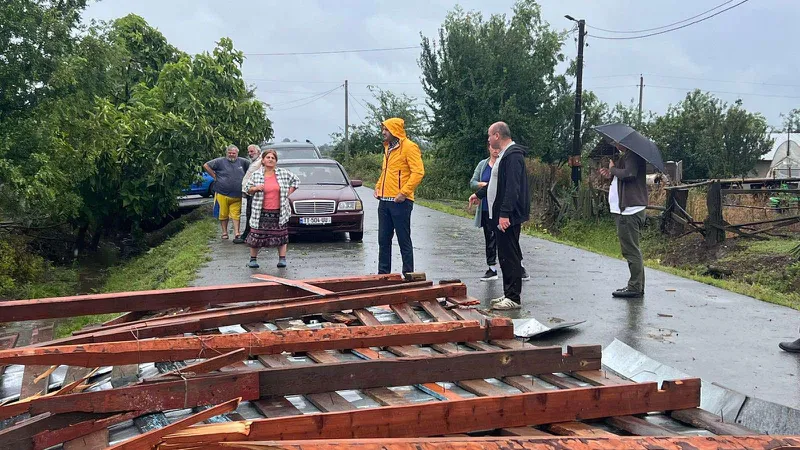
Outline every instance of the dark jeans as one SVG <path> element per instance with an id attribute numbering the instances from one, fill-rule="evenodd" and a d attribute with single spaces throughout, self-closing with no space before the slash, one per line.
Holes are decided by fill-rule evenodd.
<path id="1" fill-rule="evenodd" d="M 252 210 L 252 203 L 253 197 L 248 195 L 244 196 L 247 204 L 246 209 L 246 218 L 245 227 L 241 235 L 241 239 L 246 239 L 251 229 L 250 226 L 250 221 Z"/>
<path id="2" fill-rule="evenodd" d="M 497 249 L 496 232 L 500 231 L 492 224 L 486 209 L 482 209 L 481 220 L 481 226 L 483 230 L 485 241 L 485 245 L 486 261 L 488 266 L 495 266 L 497 263 Z"/>
<path id="3" fill-rule="evenodd" d="M 405 200 L 402 204 L 389 201 L 379 201 L 378 214 L 378 231 L 379 253 L 378 274 L 391 274 L 392 246 L 393 237 L 396 232 L 402 258 L 402 273 L 414 272 L 413 250 L 411 236 L 411 215 L 413 208 L 413 201 Z"/>
<path id="4" fill-rule="evenodd" d="M 499 261 L 503 276 L 504 296 L 513 301 L 520 303 L 520 299 L 522 287 L 522 253 L 519 242 L 521 227 L 522 226 L 518 224 L 508 227 L 504 233 L 495 227 L 495 233 L 499 257 Z"/>
<path id="5" fill-rule="evenodd" d="M 630 278 L 627 285 L 627 289 L 639 292 L 644 292 L 645 284 L 645 278 L 642 253 L 639 246 L 639 242 L 642 228 L 644 227 L 646 218 L 645 211 L 641 211 L 632 215 L 615 215 L 617 229 L 622 255 L 627 260 L 630 273 Z"/>

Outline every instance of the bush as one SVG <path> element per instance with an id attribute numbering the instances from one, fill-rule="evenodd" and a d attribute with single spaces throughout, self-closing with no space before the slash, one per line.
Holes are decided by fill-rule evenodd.
<path id="1" fill-rule="evenodd" d="M 43 258 L 39 257 L 28 251 L 27 246 L 24 240 L 17 237 L 9 236 L 0 241 L 0 297 L 13 296 L 24 285 L 40 278 L 45 270 L 46 264 Z"/>

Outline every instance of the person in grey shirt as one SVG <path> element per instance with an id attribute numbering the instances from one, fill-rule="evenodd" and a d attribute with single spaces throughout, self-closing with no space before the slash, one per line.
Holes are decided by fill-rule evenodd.
<path id="1" fill-rule="evenodd" d="M 215 199 L 219 206 L 219 219 L 222 231 L 222 239 L 228 239 L 228 224 L 230 218 L 233 225 L 235 241 L 240 240 L 239 221 L 241 210 L 241 187 L 243 178 L 250 165 L 250 160 L 238 157 L 239 149 L 234 145 L 229 145 L 226 150 L 226 156 L 214 159 L 203 164 L 205 170 L 215 181 L 214 185 L 216 194 Z"/>

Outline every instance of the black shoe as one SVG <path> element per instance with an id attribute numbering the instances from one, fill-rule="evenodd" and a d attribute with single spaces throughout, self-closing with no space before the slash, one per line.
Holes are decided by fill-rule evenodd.
<path id="1" fill-rule="evenodd" d="M 232 242 L 235 244 L 240 244 L 245 242 L 244 238 L 240 235 L 235 237 Z"/>
<path id="2" fill-rule="evenodd" d="M 499 279 L 498 278 L 498 273 L 490 268 L 485 272 L 484 276 L 482 276 L 480 280 L 486 282 Z"/>
<path id="3" fill-rule="evenodd" d="M 612 292 L 612 296 L 618 298 L 642 298 L 644 293 L 640 291 L 637 291 L 627 288 L 623 290 L 619 290 Z"/>
<path id="4" fill-rule="evenodd" d="M 524 281 L 528 281 L 530 280 L 530 276 L 529 275 L 524 267 L 522 267 L 522 274 L 521 279 Z"/>
<path id="5" fill-rule="evenodd" d="M 800 353 L 800 339 L 790 342 L 783 342 L 779 343 L 779 347 L 783 350 L 787 352 L 796 353 Z"/>

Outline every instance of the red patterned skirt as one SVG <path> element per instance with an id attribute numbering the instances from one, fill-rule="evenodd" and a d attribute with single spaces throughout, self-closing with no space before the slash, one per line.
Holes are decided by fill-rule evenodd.
<path id="1" fill-rule="evenodd" d="M 280 210 L 275 210 L 262 210 L 258 228 L 251 229 L 246 239 L 247 245 L 252 248 L 277 247 L 289 243 L 288 226 L 279 226 Z"/>

